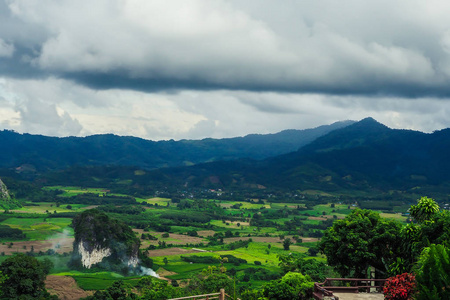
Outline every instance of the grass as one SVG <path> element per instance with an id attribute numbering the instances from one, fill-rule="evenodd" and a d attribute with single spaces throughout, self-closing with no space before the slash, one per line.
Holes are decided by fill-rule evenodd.
<path id="1" fill-rule="evenodd" d="M 103 194 L 108 191 L 107 190 L 103 188 L 87 188 L 68 186 L 48 186 L 50 187 L 45 187 L 42 189 L 49 190 L 61 190 L 64 192 L 58 196 L 64 197 L 68 197 L 75 196 L 79 194 L 88 193 L 99 194 Z"/>
<path id="2" fill-rule="evenodd" d="M 165 198 L 155 197 L 153 198 L 146 199 L 140 198 L 136 198 L 137 201 L 141 203 L 142 202 L 144 201 L 148 203 L 153 205 L 158 204 L 158 206 L 167 206 L 167 203 L 171 202 L 171 199 Z"/>
<path id="3" fill-rule="evenodd" d="M 278 255 L 292 253 L 307 253 L 308 248 L 316 246 L 317 242 L 310 242 L 291 245 L 289 251 L 284 250 L 281 241 L 269 243 L 272 248 L 268 249 L 269 242 L 250 242 L 247 248 L 240 248 L 233 250 L 229 250 L 221 246 L 202 247 L 212 252 L 189 253 L 182 256 L 196 255 L 201 256 L 207 256 L 232 255 L 239 258 L 245 259 L 248 263 L 237 266 L 229 263 L 224 264 L 227 269 L 233 268 L 241 272 L 248 268 L 264 268 L 273 271 L 279 270 L 278 263 Z M 81 211 L 88 205 L 72 204 L 72 210 L 67 210 L 66 204 L 56 207 L 56 203 L 41 202 L 36 206 L 27 206 L 21 209 L 23 218 L 12 217 L 2 222 L 2 224 L 23 230 L 30 240 L 44 240 L 66 230 L 73 235 L 73 231 L 69 226 L 71 222 L 71 218 L 59 218 L 31 217 L 31 213 L 45 214 L 46 211 L 53 212 Z M 48 256 L 56 266 L 50 271 L 56 275 L 65 275 L 72 276 L 81 288 L 87 290 L 107 289 L 115 280 L 121 279 L 133 285 L 137 283 L 139 277 L 135 276 L 127 277 L 111 272 L 97 272 L 85 273 L 68 270 L 67 263 L 69 257 L 55 256 Z M 181 259 L 181 255 L 167 255 L 169 256 L 152 257 L 155 264 L 155 269 L 161 266 L 177 274 L 165 276 L 171 279 L 189 279 L 194 274 L 207 268 L 210 264 L 192 263 L 186 262 Z M 258 211 L 262 208 L 270 212 L 282 209 L 296 210 L 299 206 L 304 208 L 304 204 L 290 203 L 253 203 L 238 201 L 215 200 L 216 204 L 226 208 L 225 213 L 232 215 L 244 212 L 244 215 Z M 237 226 L 238 221 L 230 221 L 212 220 L 210 224 L 215 232 L 223 232 L 230 230 L 234 233 L 238 232 L 240 236 L 269 234 L 274 237 L 284 233 L 273 227 L 258 228 L 254 226 L 249 226 L 247 222 L 241 222 L 242 228 Z M 302 219 L 308 216 L 335 215 L 339 218 L 343 218 L 355 208 L 342 204 L 334 204 L 334 208 L 329 204 L 319 204 L 310 209 L 298 211 Z M 146 202 L 151 205 L 159 205 L 146 211 L 149 222 L 157 222 L 160 215 L 175 208 L 170 199 L 157 197 L 149 199 L 135 198 L 139 202 Z M 69 197 L 84 193 L 92 193 L 102 195 L 108 191 L 101 188 L 89 188 L 54 186 L 45 189 L 59 189 L 65 192 L 60 196 Z M 149 232 L 157 236 L 159 240 L 167 243 L 183 241 L 171 234 L 168 238 L 162 238 L 161 233 Z M 205 230 L 201 228 L 177 226 L 173 225 L 172 232 L 178 233 L 184 233 L 190 230 Z M 403 221 L 407 218 L 395 213 L 389 214 L 381 213 L 381 217 Z M 279 224 L 283 224 L 294 216 L 290 216 L 271 220 Z M 304 219 L 302 223 L 314 225 L 319 224 L 323 221 Z M 312 195 L 326 195 L 318 191 L 307 191 Z M 326 261 L 325 257 L 320 255 L 314 259 Z M 236 204 L 240 205 L 240 209 L 230 208 Z M 164 265 L 164 257 L 169 260 L 168 265 Z M 260 266 L 254 265 L 255 260 L 261 262 Z M 27 218 L 25 213 L 29 213 L 31 218 Z M 7 257 L 0 257 L 0 262 Z M 120 194 L 109 194 L 112 195 L 125 196 Z M 144 240 L 144 244 L 150 243 Z"/>
<path id="4" fill-rule="evenodd" d="M 182 256 L 210 256 L 218 258 L 221 255 L 232 255 L 238 258 L 245 259 L 248 263 L 237 266 L 230 263 L 225 263 L 224 265 L 227 269 L 234 268 L 237 270 L 242 270 L 248 268 L 266 268 L 272 271 L 278 270 L 278 255 L 294 252 L 306 253 L 308 248 L 303 246 L 291 245 L 289 250 L 284 250 L 281 244 L 277 243 L 276 244 L 272 243 L 270 250 L 267 243 L 250 242 L 247 248 L 240 248 L 233 250 L 224 250 L 219 246 L 209 247 L 215 251 L 207 252 L 183 254 Z M 154 263 L 163 266 L 166 270 L 177 273 L 177 274 L 166 276 L 171 279 L 187 279 L 191 277 L 193 273 L 201 271 L 209 266 L 209 264 L 195 263 L 190 263 L 182 260 L 180 255 L 172 255 L 170 256 L 152 257 Z M 254 263 L 255 261 L 259 261 L 263 264 L 257 267 Z M 164 258 L 168 259 L 169 263 L 164 266 Z M 220 264 L 212 264 L 217 266 Z"/>
<path id="5" fill-rule="evenodd" d="M 270 227 L 266 227 L 260 228 L 259 232 L 257 227 L 255 226 L 243 225 L 243 229 L 241 229 L 235 224 L 240 223 L 236 221 L 234 222 L 227 221 L 228 225 L 220 220 L 211 220 L 210 223 L 212 225 L 216 228 L 213 229 L 216 231 L 225 231 L 229 229 L 230 230 L 234 232 L 237 231 L 242 235 L 243 234 L 250 234 L 248 233 L 256 234 L 254 233 L 263 234 L 267 233 L 271 234 L 275 234 L 277 232 L 278 232 L 276 228 Z M 241 222 L 242 225 L 245 222 Z"/>
<path id="6" fill-rule="evenodd" d="M 402 215 L 398 213 L 380 213 L 380 216 L 383 218 L 389 219 L 393 219 L 398 221 L 406 223 L 407 217 Z"/>
<path id="7" fill-rule="evenodd" d="M 270 208 L 270 205 L 269 204 L 265 204 L 253 203 L 241 201 L 229 201 L 221 200 L 219 203 L 215 202 L 218 204 L 222 207 L 230 208 L 232 206 L 238 204 L 240 204 L 240 208 L 235 210 L 239 211 L 243 209 L 261 209 L 262 207 L 269 208 Z"/>
<path id="8" fill-rule="evenodd" d="M 34 213 L 41 214 L 54 213 L 56 210 L 56 213 L 69 212 L 76 210 L 79 207 L 72 205 L 74 209 L 67 209 L 65 204 L 61 205 L 58 208 L 55 202 L 41 202 L 39 203 L 32 203 L 35 205 L 31 206 L 25 206 L 21 208 L 17 209 L 17 211 L 28 213 Z M 84 205 L 84 207 L 86 206 L 88 205 Z"/>
<path id="9" fill-rule="evenodd" d="M 130 285 L 135 286 L 141 277 L 139 276 L 133 276 L 125 277 L 117 273 L 111 272 L 82 273 L 75 271 L 69 272 L 64 272 L 52 275 L 69 276 L 73 277 L 76 281 L 79 287 L 84 290 L 102 290 L 106 289 L 111 286 L 114 282 L 118 280 L 122 280 Z"/>
<path id="10" fill-rule="evenodd" d="M 69 226 L 72 221 L 70 218 L 10 218 L 0 223 L 9 226 L 13 228 L 17 228 L 23 231 L 29 240 L 44 240 L 61 233 L 65 233 L 73 236 L 73 229 Z"/>

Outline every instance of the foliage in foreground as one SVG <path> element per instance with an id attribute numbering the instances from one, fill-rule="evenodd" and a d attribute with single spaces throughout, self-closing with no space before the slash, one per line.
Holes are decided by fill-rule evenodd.
<path id="1" fill-rule="evenodd" d="M 308 275 L 304 275 L 300 273 L 289 272 L 280 279 L 272 281 L 266 284 L 263 288 L 263 293 L 264 299 L 291 300 L 297 300 L 310 299 L 312 295 L 314 283 Z"/>
<path id="2" fill-rule="evenodd" d="M 383 288 L 383 292 L 386 300 L 408 300 L 412 299 L 416 291 L 416 287 L 415 276 L 409 273 L 402 273 L 404 274 L 397 275 L 393 277 L 388 278 Z"/>
<path id="3" fill-rule="evenodd" d="M 401 241 L 398 237 L 401 229 L 401 224 L 398 222 L 381 218 L 379 214 L 373 211 L 356 209 L 344 219 L 335 221 L 331 227 L 327 229 L 322 239 L 319 243 L 319 249 L 327 256 L 328 264 L 335 267 L 338 272 L 343 276 L 347 276 L 351 275 L 358 278 L 365 278 L 368 267 L 373 266 L 379 270 L 386 270 L 386 265 L 394 261 L 399 255 Z"/>
<path id="4" fill-rule="evenodd" d="M 432 245 L 429 247 L 424 249 L 420 257 L 418 264 L 418 268 L 416 276 L 418 291 L 419 292 L 416 298 L 418 300 L 450 299 L 450 268 L 449 251 L 442 245 Z"/>
<path id="5" fill-rule="evenodd" d="M 48 261 L 40 262 L 36 258 L 22 254 L 17 254 L 5 260 L 0 266 L 0 270 L 4 276 L 4 280 L 1 286 L 1 299 L 59 299 L 55 296 L 51 296 L 45 289 L 45 279 L 51 268 L 52 264 Z"/>

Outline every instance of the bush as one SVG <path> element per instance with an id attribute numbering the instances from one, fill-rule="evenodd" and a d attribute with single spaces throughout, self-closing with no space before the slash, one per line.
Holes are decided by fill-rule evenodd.
<path id="1" fill-rule="evenodd" d="M 416 291 L 416 287 L 415 276 L 411 274 L 407 273 L 403 273 L 403 274 L 388 278 L 383 288 L 383 292 L 385 296 L 385 299 L 390 300 L 408 300 L 412 298 Z"/>
<path id="2" fill-rule="evenodd" d="M 190 256 L 180 256 L 181 260 L 188 262 L 197 263 L 210 264 L 214 264 L 219 263 L 219 259 L 215 257 L 209 256 L 199 256 L 194 255 Z"/>
<path id="3" fill-rule="evenodd" d="M 309 251 L 307 251 L 309 256 L 316 256 L 318 254 L 319 250 L 315 247 L 312 247 L 307 250 Z"/>
<path id="4" fill-rule="evenodd" d="M 260 265 L 263 264 L 259 261 L 254 261 L 254 264 L 256 265 Z"/>
<path id="5" fill-rule="evenodd" d="M 21 239 L 25 239 L 26 237 L 22 230 L 16 228 L 12 228 L 6 225 L 0 225 L 0 239 L 14 239 L 18 240 Z"/>
<path id="6" fill-rule="evenodd" d="M 56 299 L 54 298 L 45 298 L 50 297 L 45 288 L 45 282 L 46 276 L 52 267 L 52 263 L 46 260 L 43 264 L 35 258 L 21 253 L 8 258 L 0 266 L 0 272 L 5 276 L 3 284 L 1 285 L 2 299 Z"/>
<path id="7" fill-rule="evenodd" d="M 241 264 L 245 264 L 248 262 L 244 259 L 243 259 L 236 257 L 232 255 L 223 255 L 219 256 L 223 259 L 226 258 L 228 263 L 234 264 L 235 266 L 239 266 Z"/>
<path id="8" fill-rule="evenodd" d="M 416 277 L 418 294 L 416 299 L 420 300 L 443 299 L 450 299 L 450 289 L 448 288 L 450 285 L 450 263 L 448 250 L 442 245 L 436 245 L 432 244 L 430 247 L 424 249 L 421 255 L 418 263 L 419 267 L 416 273 Z"/>
<path id="9" fill-rule="evenodd" d="M 310 299 L 312 295 L 314 283 L 309 276 L 298 273 L 289 272 L 280 279 L 272 281 L 267 284 L 263 286 L 263 295 L 269 299 L 288 300 L 294 300 Z"/>

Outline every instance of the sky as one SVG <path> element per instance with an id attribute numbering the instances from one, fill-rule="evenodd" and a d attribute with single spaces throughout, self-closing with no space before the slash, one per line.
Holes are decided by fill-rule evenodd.
<path id="1" fill-rule="evenodd" d="M 344 120 L 359 120 L 369 116 L 390 127 L 433 132 L 450 126 L 450 2 L 442 0 L 340 0 L 282 0 L 76 0 L 0 0 L 0 128 L 19 132 L 55 136 L 81 136 L 109 133 L 125 136 L 136 136 L 152 140 L 218 138 L 241 136 L 253 133 L 273 133 L 286 129 L 305 129 Z"/>

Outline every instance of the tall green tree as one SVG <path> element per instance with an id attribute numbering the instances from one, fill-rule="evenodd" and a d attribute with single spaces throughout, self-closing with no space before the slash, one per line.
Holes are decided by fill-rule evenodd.
<path id="1" fill-rule="evenodd" d="M 417 222 L 422 223 L 426 221 L 427 220 L 431 220 L 435 214 L 436 214 L 440 211 L 438 204 L 431 198 L 425 197 L 421 197 L 418 201 L 417 205 L 412 205 L 410 209 L 410 213 L 411 215 Z"/>
<path id="2" fill-rule="evenodd" d="M 284 238 L 283 245 L 284 250 L 289 250 L 290 248 L 290 246 L 292 243 L 290 239 L 291 238 L 286 238 L 285 240 Z"/>
<path id="3" fill-rule="evenodd" d="M 216 293 L 223 289 L 229 293 L 234 292 L 234 280 L 225 274 L 226 269 L 222 267 L 223 268 L 218 268 L 214 266 L 209 266 L 208 269 L 204 269 L 201 273 L 194 275 L 190 281 L 188 287 L 187 287 L 191 294 L 195 294 Z"/>
<path id="4" fill-rule="evenodd" d="M 364 210 L 356 209 L 343 220 L 336 220 L 331 227 L 327 229 L 323 237 L 319 243 L 319 249 L 327 256 L 328 264 L 333 267 L 343 276 L 352 276 L 366 278 L 368 266 L 372 266 L 382 272 L 386 271 L 386 266 L 393 262 L 399 254 L 401 243 L 399 236 L 401 229 L 401 224 L 397 221 L 381 218 L 378 213 L 368 210 Z"/>
<path id="5" fill-rule="evenodd" d="M 52 296 L 45 290 L 45 279 L 49 270 L 48 266 L 43 264 L 33 257 L 22 254 L 17 254 L 5 260 L 0 266 L 0 270 L 6 278 L 1 285 L 2 299 L 57 299 L 57 296 Z"/>
<path id="6" fill-rule="evenodd" d="M 278 255 L 279 265 L 283 273 L 294 272 L 298 272 L 302 274 L 310 276 L 313 281 L 317 281 L 322 282 L 328 277 L 336 277 L 333 269 L 325 263 L 321 261 L 317 260 L 313 258 L 307 259 L 304 254 L 292 253 L 290 254 L 282 254 Z"/>
<path id="7" fill-rule="evenodd" d="M 267 298 L 263 298 L 265 299 L 290 300 L 297 300 L 310 299 L 312 295 L 314 283 L 309 276 L 298 273 L 289 272 L 280 279 L 271 281 L 263 286 L 262 294 Z"/>
<path id="8" fill-rule="evenodd" d="M 410 210 L 411 214 L 418 223 L 411 223 L 404 227 L 401 232 L 401 237 L 403 241 L 403 250 L 405 264 L 410 270 L 421 254 L 423 249 L 430 246 L 432 244 L 441 244 L 447 247 L 450 247 L 450 212 L 446 210 L 441 210 L 437 204 L 432 198 L 423 197 L 418 200 L 417 205 L 413 205 Z"/>

